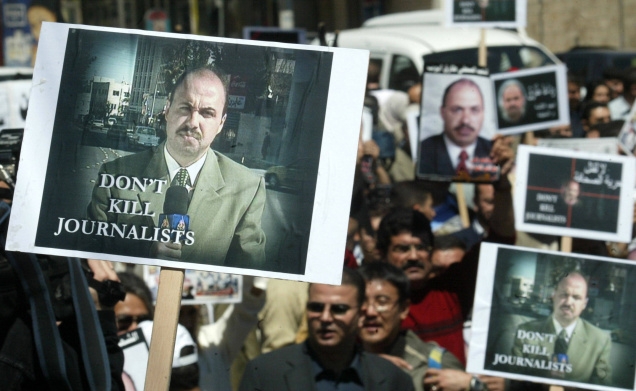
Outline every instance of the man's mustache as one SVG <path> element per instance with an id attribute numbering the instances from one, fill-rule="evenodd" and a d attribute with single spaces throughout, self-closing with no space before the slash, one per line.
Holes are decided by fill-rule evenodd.
<path id="1" fill-rule="evenodd" d="M 201 133 L 194 128 L 184 127 L 182 127 L 176 130 L 176 134 L 193 137 L 199 140 L 201 139 Z"/>
<path id="2" fill-rule="evenodd" d="M 402 267 L 403 270 L 406 270 L 410 268 L 415 267 L 423 269 L 425 269 L 425 267 L 423 263 L 419 261 L 413 260 L 408 260 Z"/>
<path id="3" fill-rule="evenodd" d="M 467 124 L 462 124 L 454 128 L 454 130 L 459 131 L 465 128 L 467 128 L 471 130 L 472 132 L 476 132 L 475 131 L 474 127 L 471 126 Z"/>

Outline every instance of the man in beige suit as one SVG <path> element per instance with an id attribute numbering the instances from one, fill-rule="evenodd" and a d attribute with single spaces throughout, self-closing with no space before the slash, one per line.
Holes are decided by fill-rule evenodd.
<path id="1" fill-rule="evenodd" d="M 512 355 L 515 359 L 513 363 L 518 369 L 525 369 L 522 373 L 545 377 L 560 378 L 571 381 L 607 385 L 612 385 L 612 379 L 610 363 L 611 343 L 610 335 L 581 318 L 580 315 L 587 305 L 588 299 L 587 295 L 588 287 L 586 279 L 579 272 L 571 272 L 559 281 L 552 295 L 553 305 L 553 314 L 545 320 L 532 321 L 519 326 L 515 335 L 515 343 L 512 350 Z M 524 358 L 520 362 L 518 358 Z"/>
<path id="2" fill-rule="evenodd" d="M 264 264 L 265 235 L 261 227 L 261 217 L 264 209 L 266 192 L 263 179 L 252 173 L 249 169 L 210 149 L 213 140 L 221 131 L 226 118 L 227 102 L 227 84 L 216 70 L 200 68 L 186 71 L 176 82 L 166 109 L 166 141 L 157 147 L 104 164 L 99 174 L 88 209 L 88 217 L 93 220 L 116 224 L 127 229 L 125 237 L 114 235 L 100 243 L 102 251 L 125 255 L 157 258 L 195 263 L 254 268 L 261 268 Z M 168 187 L 175 186 L 181 178 L 190 198 L 186 212 L 190 218 L 189 235 L 185 240 L 167 240 L 157 233 L 159 214 L 163 211 L 165 194 Z M 130 230 L 133 225 L 136 229 L 133 234 Z"/>

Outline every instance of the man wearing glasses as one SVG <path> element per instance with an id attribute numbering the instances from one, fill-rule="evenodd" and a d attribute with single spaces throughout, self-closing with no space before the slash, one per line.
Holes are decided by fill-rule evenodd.
<path id="1" fill-rule="evenodd" d="M 470 389 L 472 377 L 463 371 L 464 367 L 455 356 L 435 343 L 421 341 L 416 334 L 409 330 L 401 331 L 401 323 L 408 315 L 410 302 L 409 297 L 409 280 L 402 270 L 393 265 L 382 262 L 364 264 L 359 270 L 366 282 L 366 296 L 363 308 L 362 325 L 359 335 L 365 350 L 369 352 L 382 355 L 406 371 L 411 377 L 416 391 L 423 391 L 425 383 L 431 387 L 440 387 L 445 389 L 453 385 L 444 382 L 441 378 L 439 369 L 453 369 L 452 376 L 448 376 L 458 388 L 466 390 Z M 432 367 L 426 378 L 425 376 Z"/>
<path id="2" fill-rule="evenodd" d="M 308 339 L 304 343 L 285 347 L 259 357 L 249 363 L 245 371 L 239 391 L 322 390 L 413 390 L 413 385 L 409 376 L 387 360 L 360 350 L 356 344 L 365 292 L 365 283 L 360 274 L 346 267 L 343 272 L 342 285 L 336 286 L 321 284 L 311 284 L 309 288 L 307 309 Z"/>

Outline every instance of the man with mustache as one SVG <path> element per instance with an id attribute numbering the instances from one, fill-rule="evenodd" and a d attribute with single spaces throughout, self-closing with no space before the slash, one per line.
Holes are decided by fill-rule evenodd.
<path id="1" fill-rule="evenodd" d="M 566 365 L 545 369 L 522 366 L 515 366 L 515 372 L 544 377 L 553 377 L 572 381 L 606 385 L 612 385 L 610 358 L 612 342 L 609 334 L 580 317 L 588 302 L 588 284 L 586 278 L 576 270 L 562 277 L 558 282 L 552 294 L 553 312 L 547 319 L 537 320 L 520 325 L 515 334 L 515 341 L 512 350 L 512 356 L 542 361 L 554 361 Z"/>
<path id="2" fill-rule="evenodd" d="M 227 79 L 218 69 L 208 68 L 187 69 L 174 84 L 165 113 L 167 140 L 155 148 L 117 159 L 102 166 L 88 209 L 88 217 L 92 220 L 114 223 L 118 226 L 137 227 L 135 234 L 100 241 L 104 251 L 124 255 L 156 258 L 194 263 L 254 268 L 261 268 L 265 261 L 265 235 L 261 227 L 261 217 L 264 209 L 266 193 L 264 181 L 248 169 L 210 148 L 216 136 L 221 132 L 227 116 Z M 181 201 L 187 205 L 187 214 L 190 218 L 190 240 L 165 240 L 163 236 L 153 237 L 154 227 L 160 227 L 159 214 L 163 212 L 166 190 L 173 186 L 185 187 L 187 194 Z"/>
<path id="3" fill-rule="evenodd" d="M 450 265 L 460 273 L 444 273 L 444 268 L 433 263 L 432 256 L 434 240 L 428 219 L 421 213 L 412 209 L 400 208 L 392 211 L 383 218 L 377 233 L 377 247 L 384 260 L 403 270 L 409 279 L 410 287 L 410 304 L 408 314 L 402 322 L 402 328 L 411 330 L 424 341 L 433 341 L 447 349 L 465 365 L 466 361 L 463 336 L 463 323 L 472 305 L 471 299 L 461 300 L 463 293 L 469 293 L 471 282 L 463 276 L 472 270 L 476 273 L 476 262 L 458 267 Z M 476 281 L 472 281 L 473 288 Z M 467 305 L 463 308 L 462 303 Z"/>
<path id="4" fill-rule="evenodd" d="M 484 97 L 478 85 L 473 81 L 467 78 L 461 78 L 448 86 L 444 92 L 440 112 L 443 122 L 443 133 L 426 138 L 420 145 L 419 153 L 418 175 L 446 180 L 468 180 L 476 177 L 487 179 L 497 174 L 497 168 L 490 156 L 492 144 L 489 140 L 478 136 L 482 129 L 484 117 Z"/>

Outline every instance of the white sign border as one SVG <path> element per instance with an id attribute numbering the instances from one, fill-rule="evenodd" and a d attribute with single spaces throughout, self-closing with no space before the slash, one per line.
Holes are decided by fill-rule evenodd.
<path id="1" fill-rule="evenodd" d="M 20 161 L 20 168 L 12 211 L 13 216 L 21 216 L 21 221 L 12 220 L 6 246 L 7 251 L 16 251 L 154 265 L 162 267 L 214 271 L 233 274 L 248 274 L 257 276 L 334 284 L 340 284 L 350 204 L 350 200 L 343 197 L 343 184 L 349 184 L 348 189 L 352 188 L 364 93 L 369 54 L 366 50 L 336 48 L 187 35 L 45 22 L 42 27 L 42 39 L 35 66 L 29 107 L 38 107 L 38 112 L 29 109 Z M 297 274 L 169 261 L 164 260 L 50 248 L 34 246 L 47 167 L 63 67 L 68 33 L 70 29 L 89 30 L 228 43 L 242 45 L 271 46 L 284 48 L 332 52 L 333 56 L 322 144 L 306 263 L 305 274 Z"/>

